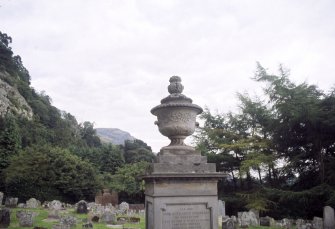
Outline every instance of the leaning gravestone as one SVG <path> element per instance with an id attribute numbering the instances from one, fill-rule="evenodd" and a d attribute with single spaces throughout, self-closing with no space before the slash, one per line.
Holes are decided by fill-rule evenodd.
<path id="1" fill-rule="evenodd" d="M 0 192 L 0 206 L 2 206 L 2 204 L 4 193 L 2 192 Z"/>
<path id="2" fill-rule="evenodd" d="M 82 200 L 77 203 L 77 207 L 76 212 L 79 214 L 87 214 L 88 210 L 87 202 L 83 200 Z"/>
<path id="3" fill-rule="evenodd" d="M 41 202 L 35 199 L 36 198 L 32 198 L 26 201 L 26 207 L 29 208 L 39 208 L 41 206 Z"/>
<path id="4" fill-rule="evenodd" d="M 17 207 L 18 199 L 19 198 L 7 197 L 5 201 L 5 206 L 8 207 L 13 208 Z"/>
<path id="5" fill-rule="evenodd" d="M 10 224 L 10 210 L 7 208 L 3 208 L 5 209 L 0 209 L 0 228 L 8 228 Z"/>
<path id="6" fill-rule="evenodd" d="M 35 219 L 36 214 L 35 212 L 27 211 L 18 211 L 16 214 L 18 220 L 21 227 L 32 227 L 34 222 L 34 217 Z"/>
<path id="7" fill-rule="evenodd" d="M 335 221 L 334 210 L 333 208 L 329 206 L 325 206 L 324 208 L 323 215 L 323 223 L 324 229 L 334 229 L 335 227 Z"/>

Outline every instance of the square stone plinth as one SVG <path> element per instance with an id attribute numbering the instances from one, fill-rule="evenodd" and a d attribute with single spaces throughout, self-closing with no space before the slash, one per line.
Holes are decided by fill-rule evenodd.
<path id="1" fill-rule="evenodd" d="M 218 229 L 217 217 L 218 215 L 217 208 L 218 201 L 217 194 L 217 182 L 218 178 L 200 177 L 191 176 L 187 178 L 186 175 L 183 177 L 177 177 L 173 178 L 169 177 L 159 177 L 146 180 L 146 229 Z"/>

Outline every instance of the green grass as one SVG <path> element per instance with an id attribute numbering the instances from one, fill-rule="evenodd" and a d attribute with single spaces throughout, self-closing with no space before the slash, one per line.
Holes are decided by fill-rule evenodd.
<path id="1" fill-rule="evenodd" d="M 47 220 L 48 212 L 46 209 L 26 209 L 14 208 L 16 209 L 11 209 L 11 222 L 9 228 L 12 229 L 30 229 L 34 227 L 20 227 L 19 224 L 18 220 L 16 216 L 16 212 L 20 210 L 27 210 L 32 211 L 38 213 L 34 220 L 34 226 L 43 227 L 51 229 L 53 224 L 57 224 L 58 222 L 59 221 L 51 222 L 44 221 L 46 218 Z M 84 219 L 87 219 L 87 214 L 76 214 L 74 210 L 70 210 L 65 213 L 74 216 L 79 220 L 75 229 L 82 229 L 82 224 L 84 223 L 80 222 Z M 138 228 L 145 229 L 145 224 L 144 217 L 136 216 L 141 218 L 141 220 L 139 224 L 124 224 L 124 228 Z M 93 223 L 93 228 L 96 229 L 108 229 L 108 228 L 105 223 Z M 264 227 L 258 226 L 260 227 L 249 227 L 249 229 L 274 229 L 269 227 Z M 222 229 L 220 224 L 218 229 Z"/>
<path id="2" fill-rule="evenodd" d="M 20 227 L 19 224 L 18 220 L 16 216 L 16 212 L 20 210 L 27 210 L 32 211 L 38 213 L 38 214 L 34 219 L 34 226 L 49 228 L 51 229 L 53 224 L 58 224 L 58 222 L 57 221 L 53 222 L 44 221 L 48 216 L 48 211 L 44 209 L 26 209 L 14 208 L 16 209 L 11 209 L 11 222 L 9 228 L 12 229 L 25 229 L 34 228 L 32 227 Z M 87 219 L 87 214 L 77 214 L 72 210 L 66 212 L 66 214 L 72 215 L 76 217 L 78 219 L 77 227 L 76 225 L 75 229 L 82 229 L 82 224 L 81 220 L 86 219 Z M 124 224 L 124 228 L 128 227 L 133 228 L 138 228 L 145 229 L 145 226 L 144 217 L 136 216 L 141 218 L 141 220 L 139 224 L 129 224 L 131 223 Z M 93 223 L 93 228 L 96 229 L 108 229 L 108 228 L 105 223 Z"/>

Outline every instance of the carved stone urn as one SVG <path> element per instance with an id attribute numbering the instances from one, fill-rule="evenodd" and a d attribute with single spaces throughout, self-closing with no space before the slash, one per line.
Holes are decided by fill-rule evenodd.
<path id="1" fill-rule="evenodd" d="M 155 123 L 158 127 L 161 134 L 168 137 L 171 141 L 170 145 L 162 148 L 161 150 L 173 150 L 194 151 L 194 148 L 185 144 L 184 139 L 194 133 L 196 125 L 196 116 L 203 111 L 201 107 L 195 104 L 192 104 L 192 100 L 181 93 L 182 93 L 184 87 L 181 83 L 181 78 L 178 76 L 172 76 L 169 81 L 168 92 L 171 94 L 165 98 L 161 100 L 161 104 L 153 108 L 150 112 L 157 117 L 157 121 Z"/>

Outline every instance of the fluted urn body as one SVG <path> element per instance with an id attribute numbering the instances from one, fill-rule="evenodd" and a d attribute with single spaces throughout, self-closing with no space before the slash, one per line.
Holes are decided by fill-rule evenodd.
<path id="1" fill-rule="evenodd" d="M 151 113 L 158 117 L 156 122 L 155 122 L 158 126 L 160 133 L 165 136 L 169 138 L 171 141 L 170 145 L 163 148 L 193 148 L 184 144 L 184 139 L 194 133 L 196 125 L 196 116 L 202 112 L 202 108 L 197 105 L 193 104 L 191 99 L 182 94 L 183 88 L 180 77 L 176 76 L 170 77 L 170 84 L 168 88 L 170 95 L 167 97 L 161 100 L 161 104 L 155 107 L 151 111 Z"/>

